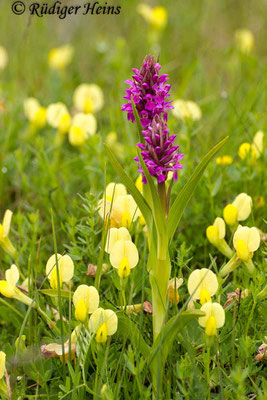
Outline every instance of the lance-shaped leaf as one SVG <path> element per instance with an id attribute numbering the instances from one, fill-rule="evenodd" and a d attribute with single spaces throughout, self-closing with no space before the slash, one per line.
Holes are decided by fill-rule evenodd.
<path id="1" fill-rule="evenodd" d="M 45 295 L 47 295 L 51 297 L 58 297 L 58 290 L 56 289 L 41 289 L 43 290 L 39 290 L 39 292 Z M 61 297 L 66 298 L 68 298 L 73 296 L 73 292 L 72 292 L 65 290 L 60 290 L 60 293 Z"/>
<path id="2" fill-rule="evenodd" d="M 199 164 L 185 185 L 180 191 L 177 196 L 170 209 L 168 219 L 168 236 L 171 243 L 172 238 L 175 232 L 180 221 L 186 206 L 192 197 L 197 185 L 210 161 L 217 152 L 218 152 L 228 139 L 227 137 L 213 147 L 204 157 Z"/>
<path id="3" fill-rule="evenodd" d="M 140 192 L 136 187 L 134 183 L 124 170 L 109 147 L 105 145 L 106 150 L 110 161 L 114 169 L 117 173 L 121 180 L 125 185 L 128 190 L 133 197 L 143 216 L 145 220 L 149 230 L 151 233 L 153 219 L 151 209 L 144 198 Z"/>

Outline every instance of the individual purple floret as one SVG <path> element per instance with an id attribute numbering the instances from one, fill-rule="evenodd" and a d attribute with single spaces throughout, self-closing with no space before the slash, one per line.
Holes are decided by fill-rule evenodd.
<path id="1" fill-rule="evenodd" d="M 148 129 L 141 132 L 144 136 L 145 143 L 140 143 L 136 145 L 141 149 L 141 154 L 151 176 L 157 177 L 157 182 L 164 182 L 167 178 L 168 172 L 173 171 L 173 179 L 177 181 L 177 170 L 184 168 L 179 162 L 183 157 L 184 155 L 178 152 L 179 146 L 173 144 L 177 135 L 169 135 L 169 130 L 166 123 L 164 123 L 158 115 L 156 115 Z M 139 170 L 143 175 L 143 182 L 146 183 L 146 179 L 138 157 L 135 158 L 138 164 Z"/>
<path id="2" fill-rule="evenodd" d="M 131 103 L 132 98 L 138 112 L 142 126 L 145 128 L 151 123 L 155 115 L 162 116 L 164 121 L 167 121 L 167 111 L 173 108 L 171 105 L 171 101 L 168 101 L 171 85 L 167 84 L 168 76 L 167 74 L 159 75 L 161 67 L 159 63 L 155 61 L 153 56 L 147 56 L 144 60 L 140 70 L 133 68 L 134 74 L 131 80 L 125 81 L 131 87 L 126 90 L 126 94 L 124 97 L 128 102 L 122 106 L 121 111 L 127 111 L 128 120 L 135 121 L 134 115 Z"/>

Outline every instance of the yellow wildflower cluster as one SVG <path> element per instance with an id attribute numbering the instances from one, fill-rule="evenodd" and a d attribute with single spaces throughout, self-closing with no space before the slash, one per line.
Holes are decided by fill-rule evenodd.
<path id="1" fill-rule="evenodd" d="M 74 90 L 73 101 L 76 112 L 72 117 L 67 107 L 64 103 L 60 102 L 50 104 L 47 108 L 41 106 L 38 100 L 34 98 L 27 98 L 24 102 L 24 112 L 30 123 L 31 130 L 34 132 L 39 129 L 43 128 L 46 124 L 57 130 L 60 143 L 66 134 L 68 136 L 69 141 L 72 146 L 80 146 L 84 144 L 88 138 L 96 133 L 97 129 L 97 121 L 94 114 L 102 108 L 104 103 L 103 93 L 100 87 L 95 84 L 81 84 Z"/>
<path id="2" fill-rule="evenodd" d="M 214 272 L 205 268 L 194 270 L 190 275 L 188 281 L 188 290 L 191 297 L 191 300 L 188 307 L 192 308 L 194 301 L 199 300 L 202 306 L 200 309 L 201 311 L 205 312 L 205 316 L 199 318 L 199 322 L 200 326 L 205 328 L 205 332 L 207 336 L 213 336 L 217 334 L 217 329 L 221 328 L 224 324 L 225 320 L 225 313 L 223 308 L 220 304 L 216 302 L 212 303 L 211 297 L 215 295 L 218 290 L 219 286 L 217 277 Z"/>
<path id="3" fill-rule="evenodd" d="M 206 233 L 208 240 L 212 244 L 223 254 L 230 259 L 229 263 L 219 272 L 223 276 L 227 274 L 237 267 L 243 261 L 251 274 L 254 268 L 252 261 L 253 254 L 260 247 L 260 235 L 259 230 L 255 227 L 250 228 L 248 227 L 239 225 L 239 222 L 246 220 L 250 216 L 252 209 L 252 198 L 245 193 L 241 193 L 236 197 L 232 203 L 226 205 L 223 211 L 223 219 L 219 217 L 215 219 L 214 224 L 207 228 Z M 230 226 L 233 233 L 234 231 L 233 242 L 234 251 L 232 250 L 225 240 L 226 228 L 225 223 Z"/>
<path id="4" fill-rule="evenodd" d="M 252 163 L 255 163 L 258 158 L 260 157 L 263 152 L 263 145 L 264 135 L 263 131 L 258 131 L 255 135 L 252 143 L 246 142 L 242 143 L 239 147 L 238 154 L 241 159 L 244 160 L 248 158 Z"/>

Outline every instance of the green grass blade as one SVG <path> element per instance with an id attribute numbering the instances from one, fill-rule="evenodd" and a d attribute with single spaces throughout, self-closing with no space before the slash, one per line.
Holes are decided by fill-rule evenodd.
<path id="1" fill-rule="evenodd" d="M 188 181 L 178 194 L 170 209 L 168 220 L 168 236 L 171 243 L 171 241 L 175 232 L 180 221 L 184 211 L 194 192 L 207 166 L 214 155 L 218 152 L 228 139 L 228 137 L 226 137 L 211 149 L 204 157 L 198 165 Z"/>

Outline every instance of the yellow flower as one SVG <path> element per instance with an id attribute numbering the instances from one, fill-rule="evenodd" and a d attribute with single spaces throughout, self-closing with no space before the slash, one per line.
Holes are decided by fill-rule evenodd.
<path id="1" fill-rule="evenodd" d="M 31 98 L 27 98 L 24 102 L 24 112 L 29 121 L 33 124 L 32 125 L 38 128 L 42 128 L 46 123 L 46 108 L 42 107 L 37 99 L 30 97 Z"/>
<path id="2" fill-rule="evenodd" d="M 252 146 L 252 150 L 254 154 L 255 159 L 258 159 L 263 151 L 263 143 L 264 135 L 263 131 L 258 131 L 255 135 L 253 139 Z"/>
<path id="3" fill-rule="evenodd" d="M 88 286 L 84 284 L 79 286 L 78 286 L 73 295 L 73 301 L 75 308 L 75 316 L 77 320 L 83 323 L 86 322 L 88 315 L 92 313 L 98 308 L 99 304 L 99 295 L 97 289 L 93 286 Z"/>
<path id="4" fill-rule="evenodd" d="M 110 212 L 112 202 L 113 200 L 113 204 L 117 198 L 122 195 L 127 195 L 127 191 L 125 186 L 122 184 L 111 182 L 106 187 L 105 192 L 102 199 L 98 202 L 98 212 L 102 219 L 106 219 L 108 215 Z"/>
<path id="5" fill-rule="evenodd" d="M 259 158 L 263 151 L 263 141 L 264 135 L 263 131 L 258 131 L 254 136 L 252 144 L 248 143 L 249 142 L 242 143 L 239 147 L 238 153 L 239 157 L 243 160 L 247 158 L 249 156 L 251 159 L 252 163 L 255 163 L 258 158 Z"/>
<path id="6" fill-rule="evenodd" d="M 87 113 L 95 113 L 100 110 L 101 110 L 104 104 L 104 96 L 102 90 L 98 85 L 94 84 L 81 84 L 76 88 L 74 92 L 73 99 L 74 105 L 79 111 Z"/>
<path id="7" fill-rule="evenodd" d="M 188 282 L 188 290 L 193 299 L 199 299 L 201 304 L 205 304 L 207 302 L 211 302 L 211 297 L 217 292 L 218 288 L 218 281 L 215 273 L 210 270 L 206 268 L 197 269 L 192 272 L 189 277 Z"/>
<path id="8" fill-rule="evenodd" d="M 170 303 L 171 302 L 173 304 L 178 304 L 180 297 L 179 298 L 178 288 L 183 284 L 183 280 L 182 278 L 178 279 L 179 278 L 174 278 L 169 281 L 167 292 L 167 297 Z"/>
<path id="9" fill-rule="evenodd" d="M 8 298 L 13 298 L 17 300 L 22 302 L 27 305 L 31 305 L 32 303 L 32 299 L 27 296 L 20 291 L 17 287 L 16 285 L 19 279 L 19 272 L 17 267 L 13 264 L 5 273 L 6 280 L 0 280 L 0 293 L 4 296 Z"/>
<path id="10" fill-rule="evenodd" d="M 50 67 L 51 68 L 57 70 L 62 70 L 68 65 L 69 65 L 72 60 L 74 51 L 73 47 L 71 45 L 67 44 L 57 48 L 52 49 L 49 53 L 48 56 L 48 63 Z"/>
<path id="11" fill-rule="evenodd" d="M 58 266 L 59 279 L 60 287 L 62 287 L 62 283 L 64 282 L 68 282 L 72 279 L 74 272 L 74 264 L 70 256 L 66 255 L 57 254 Z M 56 256 L 55 254 L 51 256 L 47 262 L 46 267 L 46 274 L 50 282 L 50 285 L 52 289 L 57 289 L 58 287 L 57 271 L 56 264 Z"/>
<path id="12" fill-rule="evenodd" d="M 227 224 L 231 226 L 232 226 L 236 225 L 238 221 L 243 221 L 247 219 L 251 213 L 252 205 L 252 198 L 245 193 L 240 193 L 235 199 L 232 204 L 229 204 L 224 208 L 223 213 L 224 219 Z"/>
<path id="13" fill-rule="evenodd" d="M 213 225 L 209 226 L 206 230 L 206 235 L 210 243 L 217 247 L 219 251 L 227 257 L 229 258 L 231 257 L 233 252 L 224 239 L 225 235 L 225 223 L 223 219 L 218 217 L 214 221 Z"/>
<path id="14" fill-rule="evenodd" d="M 16 254 L 16 250 L 12 244 L 8 236 L 9 236 L 10 229 L 12 217 L 13 214 L 11 210 L 6 210 L 3 218 L 2 225 L 0 222 L 0 245 L 4 251 L 6 251 L 10 256 L 14 258 Z"/>
<path id="15" fill-rule="evenodd" d="M 123 226 L 127 228 L 129 228 L 133 221 L 134 222 L 140 216 L 140 212 L 132 196 L 130 195 L 121 195 L 114 201 L 111 213 L 112 216 L 118 225 L 119 226 Z"/>
<path id="16" fill-rule="evenodd" d="M 255 227 L 250 228 L 239 225 L 238 228 L 235 233 L 233 239 L 234 248 L 235 248 L 237 253 L 237 257 L 243 261 L 248 261 L 252 258 L 255 251 L 259 248 L 260 244 L 260 235 L 258 229 Z"/>
<path id="17" fill-rule="evenodd" d="M 64 344 L 64 346 L 65 362 L 69 361 L 69 358 L 73 359 L 75 358 L 76 346 L 80 333 L 81 327 L 79 324 L 74 330 L 71 334 L 71 357 L 69 357 L 69 340 L 67 340 Z M 62 344 L 53 343 L 49 343 L 51 344 L 41 346 L 41 352 L 44 357 L 49 358 L 59 357 L 62 363 L 63 357 Z"/>
<path id="18" fill-rule="evenodd" d="M 217 157 L 216 160 L 216 164 L 219 165 L 231 165 L 233 163 L 233 159 L 232 157 L 228 155 L 224 155 L 224 156 Z"/>
<path id="19" fill-rule="evenodd" d="M 5 370 L 6 354 L 2 351 L 0 351 L 0 381 L 3 378 Z"/>
<path id="20" fill-rule="evenodd" d="M 130 269 L 134 268 L 137 264 L 139 260 L 139 257 L 137 248 L 133 242 L 129 240 L 118 240 L 113 246 L 110 252 L 110 263 L 114 268 L 118 269 L 118 273 L 121 278 L 126 278 L 130 273 Z"/>
<path id="21" fill-rule="evenodd" d="M 237 48 L 243 53 L 245 54 L 249 54 L 252 50 L 254 46 L 254 38 L 253 34 L 250 30 L 246 29 L 240 29 L 235 32 L 235 40 Z"/>
<path id="22" fill-rule="evenodd" d="M 117 316 L 115 312 L 109 309 L 105 310 L 102 308 L 98 308 L 91 316 L 89 322 L 89 329 L 91 333 L 95 334 L 96 341 L 99 343 L 103 343 L 106 342 L 108 336 L 110 336 L 116 333 L 118 325 L 118 320 Z"/>
<path id="23" fill-rule="evenodd" d="M 120 196 L 126 195 L 127 193 L 126 187 L 123 184 L 111 182 L 106 187 L 104 196 L 102 197 L 111 203 L 113 198 L 113 202 Z"/>
<path id="24" fill-rule="evenodd" d="M 167 20 L 167 11 L 165 7 L 161 6 L 157 6 L 153 8 L 147 5 L 147 4 L 142 3 L 137 6 L 137 11 L 145 20 L 145 21 L 156 29 L 160 30 L 164 28 L 166 26 Z"/>
<path id="25" fill-rule="evenodd" d="M 63 103 L 59 102 L 58 103 L 54 103 L 49 105 L 47 108 L 47 120 L 48 124 L 52 126 L 54 128 L 58 129 L 59 132 L 63 134 L 68 132 L 71 122 L 71 118 L 66 106 Z"/>
<path id="26" fill-rule="evenodd" d="M 126 240 L 131 241 L 131 236 L 128 230 L 124 227 L 118 228 L 113 228 L 115 227 L 111 228 L 110 228 L 107 235 L 105 251 L 108 253 L 110 253 L 112 249 L 116 242 L 117 242 L 120 240 Z"/>
<path id="27" fill-rule="evenodd" d="M 0 47 L 0 70 L 4 69 L 6 66 L 8 62 L 8 54 L 5 48 L 1 46 Z"/>
<path id="28" fill-rule="evenodd" d="M 87 114 L 79 113 L 74 116 L 69 132 L 69 142 L 74 146 L 79 146 L 83 144 L 88 138 L 88 137 L 93 135 L 96 133 L 97 127 L 97 123 L 96 119 L 93 114 Z"/>
<path id="29" fill-rule="evenodd" d="M 223 308 L 220 304 L 215 302 L 215 303 L 208 302 L 203 305 L 202 306 L 200 310 L 204 312 L 205 312 L 205 316 L 199 318 L 199 322 L 200 326 L 205 328 L 206 335 L 208 336 L 212 336 L 216 335 L 217 331 L 217 329 L 223 327 L 223 326 L 225 322 L 225 312 Z"/>
<path id="30" fill-rule="evenodd" d="M 201 109 L 200 108 L 195 102 L 188 100 L 188 101 L 180 99 L 175 101 L 172 104 L 174 108 L 172 111 L 174 116 L 179 119 L 185 121 L 185 120 L 189 120 L 196 121 L 201 119 L 202 115 Z"/>

